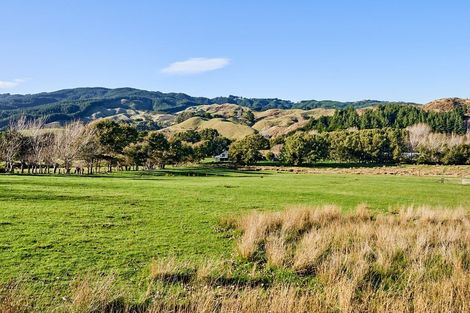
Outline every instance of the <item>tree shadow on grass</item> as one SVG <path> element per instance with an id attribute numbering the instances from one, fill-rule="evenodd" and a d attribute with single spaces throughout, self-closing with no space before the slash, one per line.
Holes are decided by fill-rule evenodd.
<path id="1" fill-rule="evenodd" d="M 99 313 L 103 312 L 116 313 L 136 313 L 147 312 L 150 307 L 151 303 L 151 298 L 146 299 L 143 303 L 129 304 L 123 297 L 119 297 L 94 310 L 91 310 L 90 313 Z"/>
<path id="2" fill-rule="evenodd" d="M 236 169 L 219 167 L 196 167 L 192 168 L 175 168 L 152 171 L 140 172 L 140 175 L 145 176 L 223 176 L 237 176 L 264 175 L 270 175 L 271 173 L 262 172 L 258 171 L 243 171 Z"/>
<path id="3" fill-rule="evenodd" d="M 305 164 L 299 167 L 308 168 L 364 168 L 385 167 L 395 167 L 401 164 L 387 163 L 370 163 L 348 162 L 318 162 L 320 163 Z M 286 167 L 290 167 L 290 166 L 277 162 L 261 162 L 256 165 L 261 166 L 270 166 L 282 168 Z"/>
<path id="4" fill-rule="evenodd" d="M 84 178 L 108 178 L 138 180 L 147 179 L 152 180 L 156 177 L 171 176 L 205 177 L 211 176 L 220 177 L 238 177 L 261 176 L 271 175 L 272 173 L 264 171 L 254 170 L 239 170 L 235 168 L 208 166 L 199 166 L 197 167 L 175 167 L 155 170 L 133 171 L 128 171 L 108 173 L 102 173 L 79 175 L 72 174 L 68 175 L 60 174 L 15 174 L 5 175 L 4 177 L 12 176 L 21 177 L 45 177 L 71 179 Z M 18 182 L 18 184 L 22 184 L 25 182 Z M 9 185 L 12 182 L 8 182 Z"/>
<path id="5" fill-rule="evenodd" d="M 116 173 L 108 173 L 110 174 L 101 173 L 94 175 L 86 175 L 82 177 L 98 178 L 102 177 L 109 178 L 113 178 L 137 180 L 153 180 L 159 177 L 239 177 L 262 176 L 272 175 L 273 173 L 264 171 L 254 170 L 240 170 L 231 168 L 219 167 L 177 167 L 173 168 L 154 170 L 139 171 Z"/>
<path id="6" fill-rule="evenodd" d="M 216 287 L 247 287 L 268 286 L 272 284 L 273 282 L 272 278 L 267 276 L 254 277 L 250 277 L 242 275 L 237 275 L 233 276 L 229 275 L 220 275 L 222 276 L 210 277 L 205 278 L 205 283 L 211 286 Z M 184 272 L 172 273 L 167 273 L 161 274 L 155 279 L 163 282 L 173 284 L 188 284 L 197 280 L 195 271 L 188 271 Z"/>

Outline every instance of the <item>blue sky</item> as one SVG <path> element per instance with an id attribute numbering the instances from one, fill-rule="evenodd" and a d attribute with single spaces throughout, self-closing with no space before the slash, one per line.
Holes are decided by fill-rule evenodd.
<path id="1" fill-rule="evenodd" d="M 397 100 L 424 102 L 443 97 L 470 97 L 470 1 L 400 1 L 336 1 L 263 0 L 171 1 L 101 1 L 1 0 L 0 8 L 0 93 L 31 93 L 83 86 L 131 87 L 168 92 L 182 92 L 198 96 L 225 96 L 230 94 L 248 97 L 275 97 L 294 100 L 309 99 L 357 100 L 366 99 Z"/>

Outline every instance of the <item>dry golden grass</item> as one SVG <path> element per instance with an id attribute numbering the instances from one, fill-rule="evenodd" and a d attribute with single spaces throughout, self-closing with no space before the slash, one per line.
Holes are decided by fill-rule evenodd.
<path id="1" fill-rule="evenodd" d="M 239 257 L 255 262 L 265 262 L 269 266 L 282 266 L 304 276 L 314 276 L 323 288 L 321 292 L 328 299 L 337 299 L 331 304 L 344 312 L 382 311 L 405 312 L 436 312 L 461 312 L 470 310 L 470 216 L 467 210 L 433 210 L 426 208 L 405 208 L 392 213 L 372 214 L 364 205 L 360 205 L 354 213 L 341 214 L 339 209 L 331 206 L 317 209 L 293 208 L 281 213 L 255 213 L 241 220 L 238 225 L 243 233 L 238 244 Z"/>
<path id="2" fill-rule="evenodd" d="M 72 290 L 72 296 L 69 302 L 64 305 L 65 311 L 74 312 L 95 312 L 112 311 L 113 307 L 112 303 L 115 298 L 119 298 L 117 294 L 113 294 L 113 290 L 114 276 L 107 276 L 102 278 L 90 277 L 77 278 L 72 284 L 71 288 Z"/>
<path id="3" fill-rule="evenodd" d="M 193 117 L 181 122 L 183 123 L 176 124 L 162 130 L 165 132 L 172 133 L 190 130 L 195 130 L 199 131 L 207 128 L 216 129 L 221 135 L 230 139 L 235 140 L 241 139 L 256 132 L 252 128 L 246 125 L 242 124 L 236 123 L 218 118 L 214 118 L 207 120 L 200 117 Z"/>
<path id="4" fill-rule="evenodd" d="M 458 107 L 463 107 L 468 112 L 470 112 L 470 99 L 454 98 L 444 98 L 440 99 L 437 99 L 430 102 L 425 105 L 424 105 L 423 109 L 427 111 L 443 112 L 447 112 L 455 109 Z"/>
<path id="5" fill-rule="evenodd" d="M 321 116 L 326 116 L 333 115 L 335 109 L 326 109 L 319 108 L 310 110 L 290 109 L 287 110 L 283 109 L 272 109 L 260 112 L 254 112 L 256 118 L 256 122 L 252 127 L 264 135 L 271 137 L 275 137 L 292 132 L 303 126 L 308 122 L 310 118 L 317 118 Z"/>
<path id="6" fill-rule="evenodd" d="M 294 312 L 311 312 L 320 310 L 325 311 L 331 310 L 323 299 L 312 296 L 309 292 L 303 292 L 299 289 L 286 286 L 276 286 L 267 290 L 260 288 L 254 288 L 232 289 L 228 288 L 210 289 L 211 288 L 196 290 L 188 295 L 186 303 L 181 304 L 181 299 L 175 298 L 167 298 L 166 302 L 162 301 L 155 304 L 147 310 L 152 313 L 163 312 L 173 312 L 177 313 L 190 312 L 201 312 L 205 313 L 220 312 L 228 313 L 245 312 L 271 312 L 275 313 Z"/>

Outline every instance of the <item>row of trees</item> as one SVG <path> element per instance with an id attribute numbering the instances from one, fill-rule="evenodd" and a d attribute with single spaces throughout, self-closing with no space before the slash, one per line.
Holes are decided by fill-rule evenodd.
<path id="1" fill-rule="evenodd" d="M 433 164 L 470 164 L 470 134 L 460 135 L 454 134 L 434 133 L 429 125 L 423 124 L 418 124 L 406 129 L 396 129 L 392 128 L 357 130 L 348 130 L 314 134 L 310 134 L 303 132 L 298 132 L 285 138 L 281 153 L 280 160 L 289 165 L 298 165 L 311 164 L 319 160 L 329 160 L 343 162 L 386 163 L 398 163 L 403 162 Z"/>
<path id="2" fill-rule="evenodd" d="M 219 135 L 218 131 L 211 129 L 207 129 L 200 132 L 189 131 L 171 136 L 166 136 L 160 132 L 139 131 L 132 125 L 106 120 L 86 125 L 79 122 L 73 122 L 66 124 L 63 128 L 52 131 L 45 128 L 43 120 L 33 120 L 29 121 L 21 117 L 17 122 L 10 125 L 8 129 L 0 134 L 0 163 L 5 163 L 5 172 L 13 172 L 17 168 L 20 172 L 45 173 L 63 171 L 68 174 L 73 171 L 81 174 L 85 172 L 91 174 L 96 171 L 100 171 L 103 165 L 107 166 L 107 171 L 112 171 L 116 166 L 120 169 L 137 169 L 141 166 L 150 169 L 158 167 L 163 168 L 168 164 L 177 164 L 187 162 L 196 162 L 206 157 L 219 154 L 226 150 L 230 144 L 230 140 Z"/>
<path id="3" fill-rule="evenodd" d="M 392 128 L 403 129 L 416 124 L 425 123 L 429 125 L 434 132 L 464 134 L 466 131 L 464 108 L 457 108 L 449 112 L 437 112 L 425 111 L 422 109 L 414 106 L 389 104 L 390 105 L 381 105 L 371 109 L 366 109 L 360 115 L 354 108 L 350 108 L 338 110 L 331 116 L 323 116 L 317 119 L 312 119 L 304 128 L 304 130 L 330 131 L 341 130 L 351 128 L 363 129 Z"/>
<path id="4" fill-rule="evenodd" d="M 385 163 L 400 162 L 406 146 L 406 132 L 390 128 L 382 129 L 351 131 L 340 131 L 318 134 L 311 134 L 299 132 L 287 137 L 283 146 L 280 159 L 286 164 L 295 165 L 311 164 L 320 160 L 333 160 L 343 162 L 362 162 Z"/>
<path id="5" fill-rule="evenodd" d="M 55 173 L 60 163 L 66 172 L 70 173 L 72 167 L 75 160 L 80 156 L 85 160 L 87 148 L 94 135 L 94 130 L 77 122 L 67 124 L 61 131 L 56 133 L 43 131 L 43 120 L 38 120 L 28 121 L 24 118 L 20 118 L 17 122 L 13 124 L 4 132 L 0 134 L 0 161 L 5 162 L 5 171 L 9 172 L 13 172 L 15 167 L 19 167 L 22 173 L 26 169 L 30 172 L 49 172 L 52 167 Z"/>

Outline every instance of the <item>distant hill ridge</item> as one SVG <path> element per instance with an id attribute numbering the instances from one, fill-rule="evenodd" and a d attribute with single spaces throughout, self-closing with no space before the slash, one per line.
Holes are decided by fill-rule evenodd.
<path id="1" fill-rule="evenodd" d="M 456 98 L 444 98 L 442 99 L 438 99 L 430 102 L 426 104 L 423 108 L 425 110 L 439 112 L 447 112 L 453 110 L 457 108 L 463 108 L 466 112 L 470 113 L 470 99 Z"/>
<path id="2" fill-rule="evenodd" d="M 48 122 L 62 122 L 73 119 L 90 119 L 91 115 L 97 112 L 111 109 L 136 110 L 144 112 L 165 113 L 174 113 L 193 106 L 216 104 L 235 104 L 247 107 L 255 111 L 262 111 L 270 109 L 303 109 L 328 108 L 340 108 L 351 107 L 360 108 L 391 103 L 417 105 L 416 103 L 404 102 L 394 102 L 371 100 L 367 100 L 351 102 L 345 102 L 329 100 L 305 100 L 296 102 L 274 98 L 247 98 L 234 96 L 210 98 L 202 97 L 193 97 L 183 93 L 166 93 L 129 88 L 119 88 L 113 89 L 98 87 L 86 87 L 61 90 L 57 91 L 23 95 L 15 94 L 0 94 L 0 127 L 4 126 L 10 118 L 24 114 L 31 117 L 48 116 Z"/>

